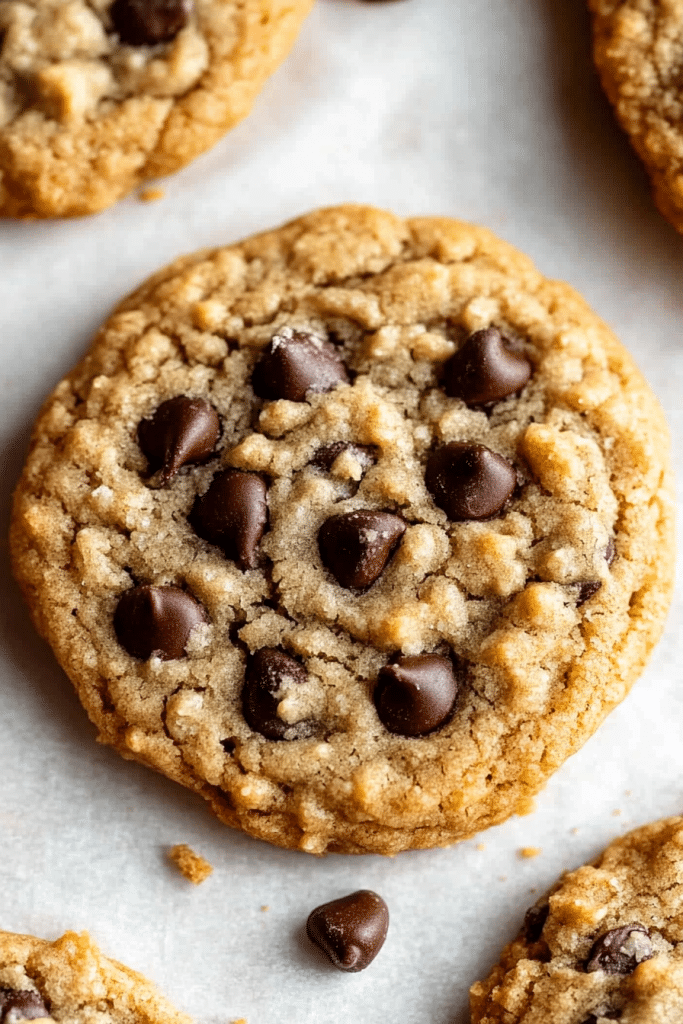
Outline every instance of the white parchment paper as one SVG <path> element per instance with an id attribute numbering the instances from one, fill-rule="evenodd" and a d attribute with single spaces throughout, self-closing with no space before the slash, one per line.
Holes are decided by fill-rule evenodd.
<path id="1" fill-rule="evenodd" d="M 668 412 L 678 470 L 683 458 L 683 240 L 654 209 L 643 170 L 617 127 L 591 67 L 588 18 L 583 0 L 399 0 L 395 3 L 319 0 L 287 62 L 268 83 L 249 118 L 204 157 L 164 183 L 166 199 L 147 205 L 133 197 L 99 216 L 71 222 L 0 223 L 0 399 L 2 536 L 6 531 L 10 495 L 23 461 L 30 425 L 44 396 L 82 354 L 93 332 L 115 303 L 153 271 L 184 252 L 237 239 L 322 205 L 363 200 L 405 214 L 445 214 L 484 224 L 532 256 L 545 274 L 571 282 L 612 326 L 639 363 Z M 268 847 L 214 822 L 198 797 L 94 744 L 94 731 L 47 647 L 36 637 L 9 573 L 3 541 L 0 605 L 0 927 L 52 938 L 68 928 L 88 929 L 105 951 L 156 980 L 172 1000 L 203 1024 L 225 1024 L 243 1017 L 251 1024 L 466 1024 L 468 986 L 487 972 L 518 927 L 525 909 L 562 872 L 596 855 L 612 838 L 633 826 L 683 809 L 683 672 L 678 637 L 683 621 L 680 587 L 662 642 L 633 692 L 591 740 L 553 778 L 532 813 L 453 848 L 398 856 L 320 859 Z M 318 957 L 302 934 L 307 914 L 317 904 L 362 887 L 380 891 L 391 908 L 387 944 L 370 968 L 358 975 L 340 975 Z M 215 874 L 199 888 L 191 887 L 164 858 L 169 846 L 186 841 L 213 862 Z M 533 860 L 519 857 L 522 846 L 542 849 Z"/>

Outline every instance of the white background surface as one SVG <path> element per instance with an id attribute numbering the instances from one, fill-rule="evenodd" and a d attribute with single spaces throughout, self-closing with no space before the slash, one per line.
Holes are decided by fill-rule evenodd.
<path id="1" fill-rule="evenodd" d="M 405 214 L 445 214 L 484 224 L 532 256 L 546 275 L 567 280 L 582 293 L 630 349 L 666 408 L 680 477 L 683 444 L 683 240 L 654 209 L 643 170 L 614 122 L 589 61 L 589 22 L 583 0 L 401 0 L 395 3 L 319 0 L 289 60 L 269 82 L 249 119 L 206 155 L 165 183 L 166 199 L 147 206 L 133 197 L 96 218 L 56 223 L 0 223 L 0 497 L 4 536 L 11 492 L 23 461 L 31 423 L 44 396 L 83 353 L 90 336 L 117 300 L 156 269 L 184 251 L 235 240 L 320 205 L 365 200 Z M 250 1024 L 466 1024 L 468 985 L 486 974 L 532 901 L 564 870 L 587 860 L 627 828 L 683 809 L 683 664 L 677 643 L 683 617 L 680 587 L 663 640 L 634 692 L 540 795 L 536 812 L 451 849 L 380 857 L 318 859 L 272 848 L 229 830 L 211 818 L 199 798 L 94 744 L 94 731 L 46 645 L 36 637 L 9 574 L 3 545 L 0 604 L 0 927 L 53 938 L 68 928 L 88 928 L 105 951 L 156 980 L 172 1000 L 203 1024 L 224 1024 L 244 1016 Z M 346 976 L 323 964 L 302 934 L 307 914 L 315 905 L 363 886 L 378 890 L 389 903 L 392 919 L 386 945 L 368 971 Z M 215 874 L 198 889 L 188 884 L 164 858 L 167 848 L 186 841 L 213 862 Z M 543 848 L 533 861 L 519 858 L 523 845 Z"/>

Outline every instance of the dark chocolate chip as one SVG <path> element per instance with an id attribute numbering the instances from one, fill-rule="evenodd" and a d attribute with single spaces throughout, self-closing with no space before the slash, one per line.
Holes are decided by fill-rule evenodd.
<path id="1" fill-rule="evenodd" d="M 156 410 L 151 418 L 142 420 L 138 427 L 138 440 L 141 448 L 153 468 L 161 467 L 161 482 L 165 484 L 186 464 L 203 462 L 213 453 L 220 435 L 220 422 L 217 412 L 208 401 L 181 395 L 163 402 Z"/>
<path id="2" fill-rule="evenodd" d="M 31 991 L 17 991 L 3 987 L 0 990 L 0 1024 L 14 1024 L 18 1021 L 44 1019 L 49 1018 L 50 1014 L 43 1000 L 39 994 Z"/>
<path id="3" fill-rule="evenodd" d="M 267 485 L 259 474 L 230 469 L 216 475 L 206 493 L 196 499 L 190 517 L 190 523 L 199 536 L 222 549 L 227 558 L 239 562 L 242 569 L 253 569 L 258 565 L 257 550 L 267 522 Z"/>
<path id="4" fill-rule="evenodd" d="M 607 544 L 605 552 L 605 560 L 610 567 L 613 561 L 616 555 L 616 549 L 614 539 L 610 537 Z"/>
<path id="5" fill-rule="evenodd" d="M 469 406 L 490 405 L 522 389 L 531 376 L 532 366 L 524 356 L 512 350 L 507 340 L 495 326 L 473 333 L 448 361 L 444 369 L 446 394 L 461 399 Z"/>
<path id="6" fill-rule="evenodd" d="M 612 975 L 631 973 L 639 963 L 652 958 L 655 954 L 647 930 L 642 924 L 634 923 L 610 930 L 597 939 L 591 950 L 585 969 L 589 973 L 600 970 Z"/>
<path id="7" fill-rule="evenodd" d="M 304 401 L 308 392 L 326 392 L 349 380 L 346 368 L 334 346 L 329 342 L 309 333 L 285 328 L 275 336 L 253 369 L 252 384 L 256 396 L 267 399 L 286 399 L 292 401 Z"/>
<path id="8" fill-rule="evenodd" d="M 598 1016 L 592 1013 L 589 1016 L 582 1024 L 598 1024 L 598 1017 L 609 1020 L 613 1020 L 617 1021 L 621 1019 L 621 1011 L 600 1011 Z"/>
<path id="9" fill-rule="evenodd" d="M 281 740 L 286 738 L 285 733 L 293 727 L 278 717 L 277 708 L 289 686 L 305 683 L 308 677 L 306 669 L 296 660 L 277 648 L 263 648 L 256 652 L 248 661 L 242 693 L 242 701 L 244 718 L 251 729 L 272 740 Z"/>
<path id="10" fill-rule="evenodd" d="M 533 906 L 528 909 L 525 915 L 523 927 L 523 934 L 528 943 L 534 943 L 539 941 L 549 914 L 549 904 L 546 903 L 539 906 Z"/>
<path id="11" fill-rule="evenodd" d="M 458 692 L 459 685 L 450 660 L 440 655 L 429 654 L 425 655 L 399 657 L 380 670 L 373 697 L 378 716 L 387 730 L 393 733 L 405 736 L 420 736 L 432 732 L 442 726 L 452 716 Z"/>
<path id="12" fill-rule="evenodd" d="M 334 966 L 345 972 L 357 972 L 366 968 L 378 954 L 385 940 L 389 924 L 389 912 L 385 901 L 377 894 L 368 890 L 360 890 L 346 896 L 317 907 L 308 917 L 307 926 L 308 938 L 326 954 Z"/>
<path id="13" fill-rule="evenodd" d="M 385 512 L 362 510 L 331 517 L 324 522 L 318 533 L 318 544 L 322 562 L 344 588 L 368 588 L 381 574 L 387 564 L 406 528 L 405 522 L 398 516 Z"/>
<path id="14" fill-rule="evenodd" d="M 376 450 L 374 446 L 367 446 L 345 441 L 340 441 L 320 447 L 316 450 L 310 464 L 329 471 L 339 455 L 348 450 L 359 463 L 364 471 L 376 462 Z"/>
<path id="15" fill-rule="evenodd" d="M 601 581 L 586 581 L 578 584 L 578 594 L 576 602 L 577 607 L 586 602 L 600 590 L 602 585 Z"/>
<path id="16" fill-rule="evenodd" d="M 135 46 L 148 45 L 171 41 L 188 22 L 193 6 L 192 0 L 115 0 L 110 9 L 113 26 L 122 43 Z"/>
<path id="17" fill-rule="evenodd" d="M 425 482 L 437 505 L 444 510 L 452 521 L 488 519 L 500 512 L 518 484 L 514 466 L 506 459 L 483 445 L 475 443 L 451 442 L 433 451 L 428 458 L 425 474 Z"/>
<path id="18" fill-rule="evenodd" d="M 192 629 L 208 620 L 204 608 L 189 594 L 175 586 L 161 586 L 141 585 L 124 592 L 119 600 L 114 616 L 114 629 L 119 642 L 130 655 L 145 660 L 154 655 L 164 660 L 173 660 L 183 657 Z"/>

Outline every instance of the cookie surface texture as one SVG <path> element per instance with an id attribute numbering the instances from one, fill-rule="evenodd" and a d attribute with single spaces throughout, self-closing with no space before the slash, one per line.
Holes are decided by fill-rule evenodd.
<path id="1" fill-rule="evenodd" d="M 603 85 L 620 122 L 645 165 L 651 178 L 656 204 L 665 217 L 683 233 L 683 89 L 680 78 L 680 54 L 683 47 L 683 0 L 588 0 L 594 15 L 594 57 Z"/>
<path id="2" fill-rule="evenodd" d="M 146 180 L 174 172 L 214 144 L 224 133 L 246 116 L 263 83 L 287 54 L 314 0 L 113 0 L 0 0 L 0 216 L 47 217 L 88 214 L 105 208 Z"/>
<path id="3" fill-rule="evenodd" d="M 564 875 L 549 895 L 528 911 L 520 935 L 504 949 L 501 960 L 484 982 L 477 982 L 471 989 L 472 1024 L 608 1024 L 613 1020 L 626 1024 L 670 1024 L 683 1018 L 683 943 L 680 925 L 683 902 L 683 817 L 674 817 L 642 827 L 613 842 L 596 862 Z"/>
<path id="4" fill-rule="evenodd" d="M 191 1024 L 191 1018 L 175 1009 L 161 994 L 154 985 L 140 974 L 104 956 L 86 933 L 68 932 L 56 941 L 51 942 L 29 936 L 0 932 L 0 1021 L 10 1024 L 25 1020 L 38 1020 L 63 1024 L 84 1024 L 95 1021 L 105 1024 Z"/>
<path id="5" fill-rule="evenodd" d="M 319 211 L 242 243 L 180 259 L 124 301 L 100 332 L 87 356 L 49 397 L 36 424 L 28 460 L 16 491 L 11 536 L 13 564 L 36 624 L 72 680 L 103 741 L 202 794 L 222 820 L 270 843 L 312 851 L 381 852 L 448 844 L 529 808 L 529 799 L 628 692 L 662 629 L 672 584 L 672 511 L 665 423 L 659 405 L 619 342 L 570 287 L 543 279 L 527 258 L 485 230 L 442 218 L 400 219 L 372 208 L 349 206 Z M 466 402 L 508 388 L 518 389 L 483 406 Z"/>

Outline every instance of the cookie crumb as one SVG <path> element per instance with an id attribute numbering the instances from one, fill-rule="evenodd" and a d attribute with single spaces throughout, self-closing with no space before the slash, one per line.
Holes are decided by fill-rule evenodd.
<path id="1" fill-rule="evenodd" d="M 247 1022 L 246 1018 L 240 1018 L 232 1021 L 231 1024 L 247 1024 Z"/>
<path id="2" fill-rule="evenodd" d="M 193 884 L 198 885 L 205 881 L 213 871 L 212 865 L 205 859 L 196 853 L 187 844 L 179 844 L 172 847 L 168 854 L 170 859 L 174 862 L 182 874 Z"/>
<path id="3" fill-rule="evenodd" d="M 142 190 L 139 195 L 140 201 L 147 203 L 155 202 L 164 198 L 166 194 L 164 189 L 157 187 L 149 187 Z"/>
<path id="4" fill-rule="evenodd" d="M 570 831 L 572 835 L 577 835 L 579 832 L 579 828 L 577 827 L 575 827 L 570 830 Z"/>
<path id="5" fill-rule="evenodd" d="M 542 848 L 538 847 L 524 847 L 519 850 L 519 856 L 525 859 L 529 859 L 537 857 L 538 855 L 542 853 Z"/>
<path id="6" fill-rule="evenodd" d="M 621 809 L 616 809 L 612 811 L 612 816 L 616 817 L 621 816 L 622 812 Z"/>
<path id="7" fill-rule="evenodd" d="M 262 905 L 261 908 L 260 908 L 262 912 L 266 912 L 270 910 L 269 905 Z"/>
<path id="8" fill-rule="evenodd" d="M 482 842 L 481 842 L 476 845 L 476 850 L 481 852 L 485 850 L 486 848 L 486 844 Z"/>

